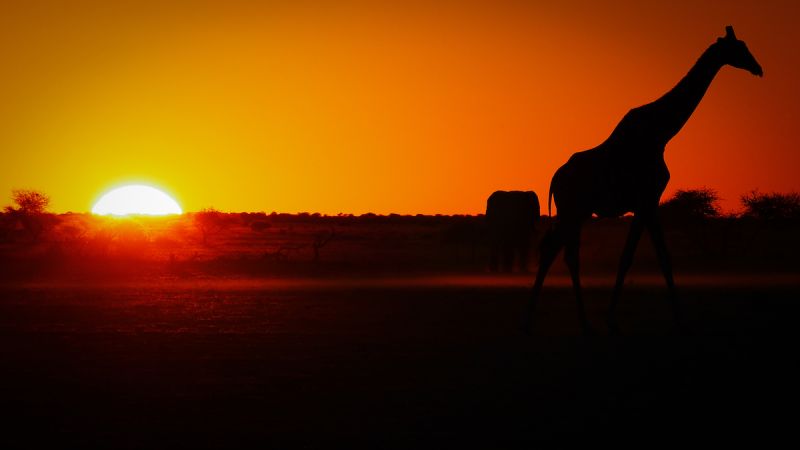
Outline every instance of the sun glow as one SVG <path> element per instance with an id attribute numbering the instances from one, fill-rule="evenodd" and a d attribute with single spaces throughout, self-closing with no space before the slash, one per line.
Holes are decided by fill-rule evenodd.
<path id="1" fill-rule="evenodd" d="M 100 215 L 114 215 L 119 216 L 135 214 L 148 215 L 158 215 L 181 214 L 182 210 L 176 201 L 163 192 L 150 186 L 142 185 L 128 185 L 111 190 L 103 195 L 93 206 L 92 213 Z"/>

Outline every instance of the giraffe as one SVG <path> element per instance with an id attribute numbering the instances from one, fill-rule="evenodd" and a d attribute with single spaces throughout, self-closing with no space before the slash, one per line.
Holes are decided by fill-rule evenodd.
<path id="1" fill-rule="evenodd" d="M 631 265 L 636 247 L 644 228 L 649 232 L 667 288 L 675 323 L 681 324 L 681 310 L 676 297 L 671 263 L 657 215 L 658 204 L 670 177 L 664 158 L 665 146 L 681 129 L 695 110 L 719 70 L 726 65 L 745 70 L 760 77 L 764 75 L 762 69 L 743 41 L 736 38 L 732 26 L 726 26 L 726 34 L 705 50 L 695 64 L 676 86 L 654 102 L 632 109 L 625 115 L 607 139 L 595 148 L 573 154 L 553 175 L 548 196 L 548 212 L 554 199 L 559 215 L 541 241 L 540 262 L 524 321 L 525 330 L 530 332 L 534 312 L 547 272 L 558 253 L 564 247 L 564 258 L 569 270 L 578 309 L 580 323 L 585 334 L 592 332 L 586 317 L 581 292 L 579 269 L 580 234 L 583 223 L 594 214 L 600 217 L 619 217 L 627 212 L 634 215 L 620 261 L 607 317 L 608 326 L 613 331 L 617 330 L 615 311 L 626 274 Z"/>

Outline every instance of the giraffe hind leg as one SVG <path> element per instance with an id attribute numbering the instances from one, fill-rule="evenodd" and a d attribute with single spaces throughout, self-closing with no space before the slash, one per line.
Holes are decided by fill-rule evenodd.
<path id="1" fill-rule="evenodd" d="M 548 230 L 542 240 L 540 248 L 540 259 L 532 294 L 527 304 L 523 327 L 526 333 L 530 333 L 532 325 L 534 311 L 539 299 L 544 280 L 551 265 L 564 244 L 563 235 L 560 228 L 555 227 Z"/>

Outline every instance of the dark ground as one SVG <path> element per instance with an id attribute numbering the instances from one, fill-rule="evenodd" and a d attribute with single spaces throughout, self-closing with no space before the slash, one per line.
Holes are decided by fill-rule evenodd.
<path id="1" fill-rule="evenodd" d="M 0 448 L 220 448 L 243 447 L 278 448 L 358 447 L 379 448 L 529 448 L 536 442 L 583 438 L 605 443 L 629 441 L 647 446 L 665 441 L 691 442 L 754 439 L 760 443 L 781 437 L 797 441 L 799 352 L 796 322 L 800 308 L 800 283 L 790 277 L 780 282 L 724 282 L 689 285 L 678 280 L 691 334 L 675 334 L 663 286 L 631 280 L 620 307 L 621 336 L 608 337 L 602 318 L 610 295 L 609 282 L 587 290 L 587 303 L 597 337 L 581 337 L 571 291 L 557 283 L 546 286 L 533 337 L 521 334 L 518 327 L 530 277 L 503 284 L 414 283 L 386 285 L 271 286 L 155 281 L 129 286 L 112 284 L 92 287 L 17 285 L 0 286 L 0 392 L 3 414 Z"/>

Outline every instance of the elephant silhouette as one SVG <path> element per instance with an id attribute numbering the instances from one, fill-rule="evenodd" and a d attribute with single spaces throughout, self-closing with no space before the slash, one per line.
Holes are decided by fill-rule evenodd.
<path id="1" fill-rule="evenodd" d="M 496 191 L 490 195 L 487 201 L 486 218 L 490 248 L 489 270 L 495 272 L 501 269 L 505 272 L 513 272 L 515 260 L 520 271 L 527 272 L 528 259 L 532 238 L 535 233 L 536 225 L 540 218 L 540 204 L 537 194 L 532 191 Z"/>

